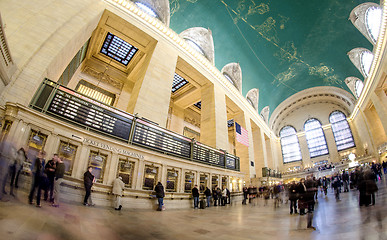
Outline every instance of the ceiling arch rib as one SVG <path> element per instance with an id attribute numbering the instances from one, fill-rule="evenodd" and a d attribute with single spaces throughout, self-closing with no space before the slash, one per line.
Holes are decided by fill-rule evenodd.
<path id="1" fill-rule="evenodd" d="M 140 8 L 151 16 L 157 18 L 167 26 L 171 25 L 170 24 L 170 10 L 169 1 L 167 0 L 130 0 L 133 2 Z"/>
<path id="2" fill-rule="evenodd" d="M 249 91 L 246 95 L 246 99 L 250 101 L 252 105 L 255 110 L 258 110 L 259 93 L 259 90 L 256 88 L 250 90 Z"/>
<path id="3" fill-rule="evenodd" d="M 363 76 L 366 79 L 368 76 L 371 65 L 372 64 L 373 56 L 372 52 L 365 48 L 355 48 L 353 49 L 347 53 L 348 56 L 351 61 Z"/>
<path id="4" fill-rule="evenodd" d="M 237 88 L 240 93 L 242 93 L 242 71 L 239 63 L 237 63 L 233 62 L 235 63 L 230 63 L 224 66 L 221 71 L 222 75 L 231 80 L 233 85 Z"/>
<path id="5" fill-rule="evenodd" d="M 191 45 L 191 47 L 195 48 L 195 43 L 197 46 L 200 50 L 196 49 L 194 49 L 198 51 L 206 57 L 212 65 L 215 65 L 214 44 L 211 30 L 200 27 L 194 27 L 185 30 L 179 34 L 179 36 L 187 41 L 187 43 Z"/>
<path id="6" fill-rule="evenodd" d="M 374 14 L 378 12 L 378 9 L 382 13 L 382 10 L 378 4 L 370 2 L 369 2 L 358 5 L 351 12 L 349 18 L 352 23 L 374 46 L 376 42 L 378 34 L 378 29 L 380 28 L 381 20 L 381 16 L 380 14 L 379 27 L 374 25 L 377 25 L 378 25 L 378 21 L 371 23 L 366 19 L 369 19 L 370 10 L 373 11 L 377 10 L 371 14 Z M 372 23 L 373 26 L 368 25 Z"/>

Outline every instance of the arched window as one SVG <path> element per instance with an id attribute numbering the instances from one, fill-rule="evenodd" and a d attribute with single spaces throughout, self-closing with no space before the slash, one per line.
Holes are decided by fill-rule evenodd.
<path id="1" fill-rule="evenodd" d="M 370 69 L 372 64 L 373 58 L 373 54 L 369 51 L 363 51 L 361 54 L 361 68 L 363 72 L 363 74 L 367 77 L 368 77 Z"/>
<path id="2" fill-rule="evenodd" d="M 236 85 L 233 80 L 228 74 L 224 73 L 223 72 L 224 77 L 232 84 L 236 87 Z"/>
<path id="3" fill-rule="evenodd" d="M 346 117 L 343 112 L 337 111 L 335 111 L 330 114 L 329 119 L 329 120 L 331 124 L 333 133 L 338 151 L 350 148 L 355 146 L 354 140 L 352 134 L 350 127 L 346 119 Z"/>
<path id="4" fill-rule="evenodd" d="M 379 35 L 381 23 L 382 15 L 382 10 L 380 7 L 372 6 L 373 7 L 369 7 L 366 12 L 365 19 L 367 30 L 370 36 L 375 43 L 376 43 L 377 40 Z"/>
<path id="5" fill-rule="evenodd" d="M 204 52 L 200 46 L 196 43 L 193 41 L 189 39 L 185 39 L 185 40 L 187 43 L 189 45 L 195 50 L 204 56 L 205 56 Z"/>
<path id="6" fill-rule="evenodd" d="M 316 119 L 312 118 L 312 119 L 307 120 L 304 125 L 304 128 L 307 142 L 310 155 L 311 158 L 316 157 L 323 155 L 325 155 L 329 153 L 324 133 L 322 127 L 321 123 Z"/>
<path id="7" fill-rule="evenodd" d="M 158 18 L 158 16 L 154 10 L 150 7 L 143 3 L 139 2 L 135 2 L 136 5 L 142 10 L 149 15 L 155 18 Z"/>
<path id="8" fill-rule="evenodd" d="M 364 84 L 363 83 L 361 80 L 357 80 L 355 84 L 355 89 L 356 97 L 359 98 L 362 92 Z"/>
<path id="9" fill-rule="evenodd" d="M 295 128 L 291 126 L 286 126 L 281 129 L 281 130 L 279 134 L 280 136 L 280 140 L 282 151 L 283 158 L 283 162 L 286 163 L 303 160 L 302 159 L 302 157 L 299 143 Z"/>
<path id="10" fill-rule="evenodd" d="M 252 101 L 248 96 L 247 98 L 246 98 L 249 104 L 254 107 L 254 105 Z"/>

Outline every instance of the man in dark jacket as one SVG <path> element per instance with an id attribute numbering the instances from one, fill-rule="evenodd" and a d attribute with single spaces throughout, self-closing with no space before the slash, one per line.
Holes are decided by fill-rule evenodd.
<path id="1" fill-rule="evenodd" d="M 293 181 L 290 186 L 289 188 L 289 192 L 290 210 L 290 214 L 293 214 L 293 210 L 296 215 L 297 213 L 297 186 L 295 182 L 296 181 Z"/>
<path id="2" fill-rule="evenodd" d="M 198 209 L 199 197 L 199 192 L 197 186 L 196 184 L 192 190 L 192 194 L 194 201 L 194 209 Z"/>
<path id="3" fill-rule="evenodd" d="M 63 162 L 62 158 L 58 157 L 57 160 L 55 172 L 54 192 L 54 202 L 52 206 L 57 207 L 59 207 L 60 191 L 60 186 L 63 181 L 63 179 L 65 171 L 65 166 Z"/>
<path id="4" fill-rule="evenodd" d="M 157 211 L 162 211 L 163 205 L 163 199 L 165 195 L 164 190 L 164 188 L 162 184 L 160 183 L 162 182 L 158 182 L 156 186 L 155 187 L 154 191 L 156 192 L 156 196 L 158 199 L 158 203 L 159 205 Z"/>
<path id="5" fill-rule="evenodd" d="M 217 186 L 216 185 L 212 191 L 214 203 L 214 206 L 217 206 L 218 200 Z"/>
<path id="6" fill-rule="evenodd" d="M 91 196 L 91 190 L 93 183 L 95 180 L 94 174 L 93 176 L 92 173 L 92 168 L 93 167 L 89 166 L 87 171 L 84 174 L 84 185 L 86 192 L 84 199 L 84 203 L 82 203 L 86 206 L 93 206 L 94 204 L 92 203 Z M 90 205 L 88 202 L 90 199 Z"/>
<path id="7" fill-rule="evenodd" d="M 211 195 L 211 191 L 207 186 L 206 189 L 204 192 L 204 193 L 206 197 L 207 203 L 207 207 L 210 207 Z"/>
<path id="8" fill-rule="evenodd" d="M 306 192 L 304 196 L 304 199 L 307 203 L 308 209 L 307 228 L 310 228 L 315 229 L 314 225 L 313 227 L 312 225 L 313 215 L 315 200 L 314 198 L 315 192 L 317 188 L 317 182 L 312 179 L 312 176 L 308 176 L 306 181 L 305 182 Z"/>
<path id="9" fill-rule="evenodd" d="M 54 183 L 56 166 L 58 159 L 58 154 L 54 154 L 52 159 L 47 162 L 45 166 L 45 170 L 44 170 L 47 176 L 48 181 L 48 185 L 46 191 L 45 189 L 44 198 L 45 201 L 49 200 L 50 202 L 54 202 L 53 196 L 54 190 Z"/>
<path id="10" fill-rule="evenodd" d="M 33 198 L 35 195 L 35 191 L 36 187 L 38 189 L 37 196 L 37 200 L 36 204 L 37 207 L 41 207 L 40 202 L 42 186 L 43 165 L 43 163 L 46 161 L 44 160 L 45 152 L 43 151 L 39 151 L 36 160 L 35 158 L 34 167 L 32 173 L 33 178 L 31 190 L 29 196 L 29 203 L 33 205 Z"/>

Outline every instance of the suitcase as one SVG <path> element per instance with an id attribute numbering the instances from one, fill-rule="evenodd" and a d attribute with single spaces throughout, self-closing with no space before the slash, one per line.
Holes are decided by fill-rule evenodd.
<path id="1" fill-rule="evenodd" d="M 199 208 L 201 209 L 205 209 L 206 207 L 206 201 L 204 200 L 200 200 L 199 204 Z"/>

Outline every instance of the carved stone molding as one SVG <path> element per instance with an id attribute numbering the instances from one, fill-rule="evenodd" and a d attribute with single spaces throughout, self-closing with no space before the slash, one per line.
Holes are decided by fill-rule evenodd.
<path id="1" fill-rule="evenodd" d="M 86 66 L 83 72 L 95 78 L 116 88 L 121 90 L 123 86 L 123 83 L 111 77 L 107 74 L 103 72 L 100 72 L 88 66 Z"/>

